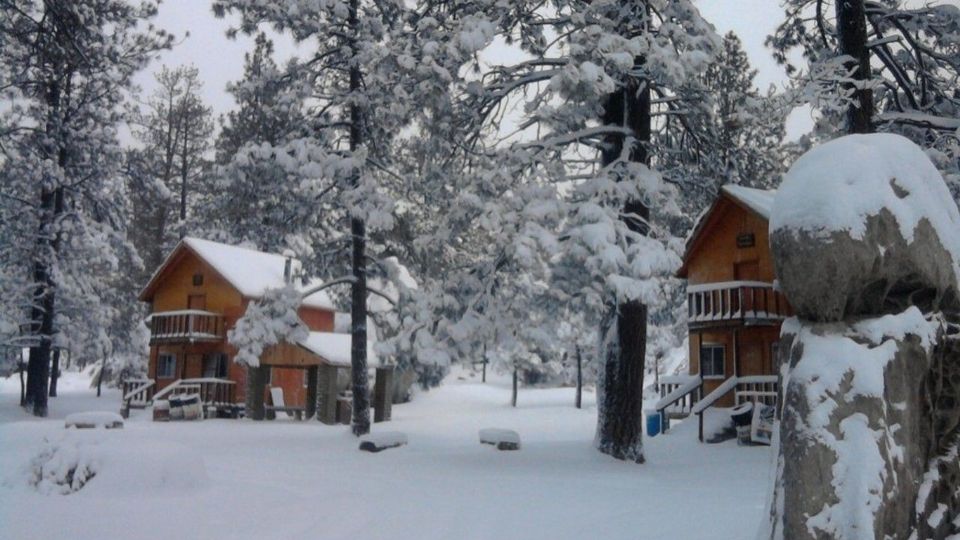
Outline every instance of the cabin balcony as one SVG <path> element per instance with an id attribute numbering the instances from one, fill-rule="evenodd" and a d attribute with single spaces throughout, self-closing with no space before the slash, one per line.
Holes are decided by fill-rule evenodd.
<path id="1" fill-rule="evenodd" d="M 733 281 L 692 285 L 687 287 L 689 327 L 694 328 L 729 326 L 772 325 L 778 323 L 784 319 L 793 315 L 792 310 L 783 294 L 773 288 L 772 284 L 763 282 L 743 281 Z"/>
<path id="2" fill-rule="evenodd" d="M 224 340 L 224 320 L 222 315 L 210 312 L 198 310 L 176 310 L 178 311 L 156 312 L 151 315 L 149 321 L 151 333 L 150 344 L 192 343 L 199 342 L 216 342 Z"/>

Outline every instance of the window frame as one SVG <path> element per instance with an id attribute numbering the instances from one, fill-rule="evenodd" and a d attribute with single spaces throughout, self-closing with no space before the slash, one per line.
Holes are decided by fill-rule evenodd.
<path id="1" fill-rule="evenodd" d="M 726 378 L 726 346 L 722 343 L 711 343 L 701 343 L 700 347 L 699 366 L 701 378 L 707 380 L 721 380 Z M 721 355 L 719 366 L 720 370 L 719 374 L 714 373 L 712 369 L 710 374 L 705 374 L 705 366 L 706 366 L 704 354 L 707 349 L 711 351 L 710 361 L 711 367 L 716 368 L 715 362 L 716 358 L 714 351 L 719 350 Z"/>
<path id="2" fill-rule="evenodd" d="M 176 378 L 177 366 L 177 355 L 173 353 L 159 352 L 157 358 L 156 375 L 157 379 L 172 379 Z M 161 366 L 171 366 L 170 372 L 168 375 L 166 370 L 161 371 Z"/>

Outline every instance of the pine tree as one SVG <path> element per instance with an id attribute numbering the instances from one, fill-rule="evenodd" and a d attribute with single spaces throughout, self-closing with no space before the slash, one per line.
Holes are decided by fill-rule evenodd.
<path id="1" fill-rule="evenodd" d="M 443 248 L 441 257 L 452 261 L 444 276 L 432 276 L 412 311 L 415 320 L 399 344 L 411 343 L 423 356 L 466 362 L 483 354 L 537 353 L 540 343 L 527 335 L 548 334 L 561 309 L 586 312 L 598 325 L 602 377 L 597 442 L 599 449 L 624 460 L 643 461 L 640 407 L 645 354 L 646 306 L 661 302 L 665 280 L 678 261 L 675 252 L 665 246 L 669 232 L 647 217 L 676 210 L 675 190 L 653 169 L 660 161 L 666 132 L 680 139 L 679 131 L 702 137 L 695 125 L 667 119 L 684 117 L 702 95 L 697 76 L 708 64 L 720 40 L 689 2 L 520 2 L 486 5 L 476 33 L 488 44 L 496 34 L 528 55 L 517 63 L 496 63 L 467 82 L 460 117 L 438 135 L 453 142 L 461 158 L 452 169 L 425 175 L 421 193 L 445 193 L 454 200 L 440 205 L 442 222 L 420 243 Z M 506 110 L 524 111 L 520 119 L 504 117 Z"/>
<path id="2" fill-rule="evenodd" d="M 472 11 L 470 2 L 388 4 L 367 0 L 353 0 L 319 3 L 307 0 L 288 0 L 282 8 L 254 0 L 222 0 L 214 3 L 215 13 L 238 12 L 242 18 L 239 30 L 252 34 L 265 24 L 290 33 L 299 41 L 314 40 L 318 48 L 301 61 L 290 63 L 285 69 L 287 84 L 308 107 L 303 136 L 263 150 L 283 165 L 287 173 L 303 179 L 306 186 L 316 186 L 316 196 L 300 203 L 314 213 L 332 210 L 322 215 L 323 232 L 329 232 L 329 241 L 342 243 L 331 251 L 337 256 L 343 253 L 342 241 L 350 241 L 353 419 L 353 433 L 360 435 L 370 430 L 366 351 L 367 334 L 366 285 L 369 234 L 392 228 L 392 202 L 379 188 L 384 176 L 395 176 L 394 153 L 406 127 L 434 100 L 443 99 L 462 62 L 476 51 L 467 42 L 451 40 L 451 29 L 458 31 L 460 11 Z M 314 260 L 323 256 L 309 240 L 297 246 Z M 337 233 L 336 220 L 349 222 L 349 234 Z M 292 231 L 293 237 L 312 238 L 303 231 Z M 327 265 L 324 271 L 343 268 L 342 258 L 339 265 Z"/>
<path id="3" fill-rule="evenodd" d="M 768 40 L 777 60 L 785 66 L 796 82 L 797 103 L 811 103 L 823 116 L 817 136 L 830 137 L 838 133 L 837 125 L 846 133 L 862 133 L 874 130 L 902 134 L 926 149 L 945 176 L 955 196 L 960 196 L 960 145 L 956 132 L 960 124 L 960 98 L 955 90 L 960 83 L 960 61 L 954 37 L 960 29 L 960 10 L 946 2 L 934 2 L 916 6 L 899 1 L 837 0 L 831 3 L 823 0 L 790 0 L 785 2 L 786 20 Z M 806 67 L 801 70 L 791 60 L 790 52 L 802 51 Z"/>
<path id="4" fill-rule="evenodd" d="M 162 32 L 143 31 L 141 25 L 156 14 L 156 5 L 147 2 L 135 7 L 116 0 L 65 1 L 61 0 L 29 1 L 5 0 L 0 15 L 0 87 L 12 107 L 4 112 L 0 137 L 0 175 L 3 194 L 5 238 L 18 238 L 11 248 L 21 254 L 16 267 L 29 276 L 27 296 L 15 290 L 26 308 L 28 324 L 22 330 L 30 345 L 26 402 L 36 416 L 46 416 L 50 353 L 58 334 L 61 312 L 69 305 L 81 306 L 91 318 L 105 310 L 101 277 L 90 270 L 100 266 L 115 271 L 114 242 L 123 240 L 119 219 L 124 199 L 116 199 L 121 157 L 115 135 L 125 91 L 130 88 L 132 75 L 144 67 L 151 55 L 171 42 Z"/>
<path id="5" fill-rule="evenodd" d="M 185 66 L 171 69 L 164 66 L 156 76 L 158 87 L 142 109 L 133 113 L 134 134 L 141 148 L 130 152 L 128 165 L 130 189 L 134 199 L 134 207 L 132 229 L 134 242 L 144 262 L 144 273 L 140 277 L 141 285 L 159 265 L 178 239 L 192 229 L 187 219 L 193 217 L 192 210 L 200 204 L 206 192 L 202 182 L 209 173 L 208 153 L 213 129 L 211 108 L 203 105 L 198 93 L 202 87 L 196 67 Z"/>

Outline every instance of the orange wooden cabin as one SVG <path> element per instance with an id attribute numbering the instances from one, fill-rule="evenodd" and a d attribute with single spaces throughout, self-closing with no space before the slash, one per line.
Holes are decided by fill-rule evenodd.
<path id="1" fill-rule="evenodd" d="M 674 416 L 699 415 L 710 406 L 730 407 L 749 401 L 772 404 L 776 401 L 777 381 L 776 349 L 782 321 L 793 314 L 784 297 L 774 286 L 775 279 L 768 238 L 768 222 L 775 192 L 727 184 L 721 190 L 716 200 L 700 218 L 688 239 L 682 266 L 676 275 L 687 280 L 689 340 L 689 375 L 662 377 L 658 389 L 662 397 L 656 409 Z"/>
<path id="2" fill-rule="evenodd" d="M 236 352 L 226 339 L 227 333 L 244 313 L 250 302 L 259 299 L 267 290 L 282 287 L 289 280 L 304 290 L 312 286 L 299 281 L 300 262 L 289 257 L 188 237 L 180 241 L 140 293 L 139 300 L 150 303 L 150 352 L 147 378 L 124 382 L 124 399 L 128 406 L 145 406 L 154 400 L 180 393 L 199 393 L 207 410 L 236 413 L 242 411 L 247 389 L 247 368 L 232 361 Z M 310 412 L 317 399 L 308 397 L 308 391 L 316 392 L 316 383 L 309 384 L 320 366 L 348 367 L 350 335 L 334 333 L 335 309 L 328 297 L 322 292 L 305 297 L 298 314 L 311 331 L 310 337 L 302 343 L 284 344 L 266 349 L 259 361 L 264 368 L 265 385 L 276 394 L 282 388 L 283 407 Z"/>

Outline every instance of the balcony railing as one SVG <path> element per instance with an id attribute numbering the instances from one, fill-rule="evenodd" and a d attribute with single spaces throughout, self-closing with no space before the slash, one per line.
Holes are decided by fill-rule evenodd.
<path id="1" fill-rule="evenodd" d="M 693 326 L 709 326 L 715 324 L 760 324 L 776 322 L 793 315 L 792 310 L 782 293 L 776 291 L 770 283 L 746 281 L 734 281 L 687 286 L 689 323 Z"/>
<path id="2" fill-rule="evenodd" d="M 213 342 L 222 340 L 224 336 L 224 328 L 223 317 L 219 314 L 198 310 L 178 310 L 180 311 L 157 312 L 150 315 L 151 344 L 213 341 Z"/>

